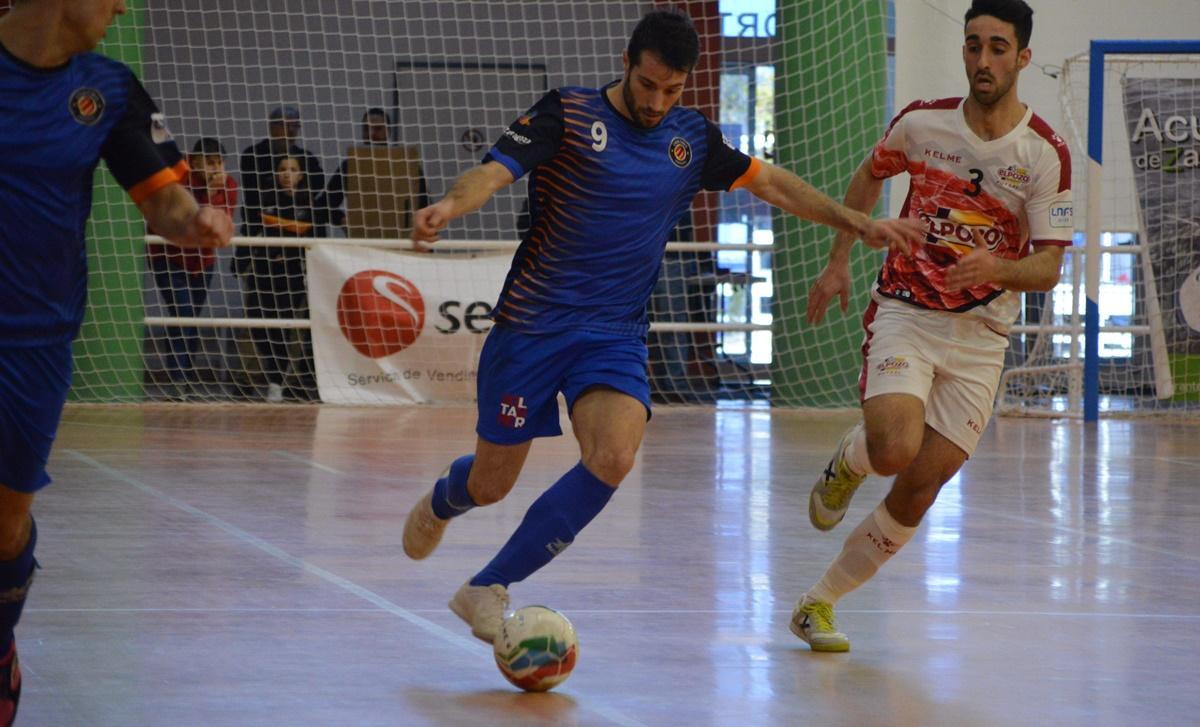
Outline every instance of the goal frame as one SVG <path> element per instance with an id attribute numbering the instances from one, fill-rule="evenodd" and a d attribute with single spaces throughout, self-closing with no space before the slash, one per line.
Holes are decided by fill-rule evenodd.
<path id="1" fill-rule="evenodd" d="M 1100 260 L 1104 252 L 1101 246 L 1101 224 L 1103 153 L 1105 60 L 1108 55 L 1143 55 L 1200 54 L 1200 40 L 1091 40 L 1090 45 L 1089 64 L 1087 144 L 1088 159 L 1085 240 L 1085 288 L 1083 414 L 1085 422 L 1094 422 L 1099 420 L 1100 363 L 1099 350 L 1100 318 L 1099 314 Z"/>

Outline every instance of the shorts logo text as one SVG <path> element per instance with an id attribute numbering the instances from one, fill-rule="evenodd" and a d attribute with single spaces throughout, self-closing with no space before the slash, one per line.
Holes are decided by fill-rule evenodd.
<path id="1" fill-rule="evenodd" d="M 497 421 L 502 426 L 514 429 L 522 428 L 526 424 L 527 409 L 523 396 L 503 395 L 500 402 L 500 409 Z"/>

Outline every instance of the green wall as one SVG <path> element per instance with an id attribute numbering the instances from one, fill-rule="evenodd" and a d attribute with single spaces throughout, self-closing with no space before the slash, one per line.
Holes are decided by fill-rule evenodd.
<path id="1" fill-rule="evenodd" d="M 89 263 L 89 286 L 88 309 L 82 330 L 74 345 L 75 374 L 71 400 L 84 401 L 142 400 L 143 359 L 141 350 L 143 330 L 142 272 L 144 268 L 144 223 L 135 206 L 102 164 L 97 168 L 92 215 L 87 230 L 87 252 Z M 128 12 L 111 27 L 99 52 L 128 64 L 141 77 L 144 8 L 141 1 L 130 0 L 127 4 Z"/>
<path id="2" fill-rule="evenodd" d="M 851 176 L 882 133 L 886 100 L 886 33 L 884 0 L 780 0 L 778 28 L 782 45 L 782 63 L 776 74 L 776 163 L 796 173 L 822 191 L 841 201 Z M 868 301 L 869 284 L 881 263 L 874 251 L 856 250 L 852 258 L 853 291 L 849 313 L 843 314 L 834 306 L 822 324 L 813 328 L 804 321 L 808 288 L 824 266 L 834 231 L 779 213 L 775 223 L 774 296 L 774 360 L 772 370 L 772 400 L 775 405 L 825 407 L 858 405 L 857 381 L 861 365 L 861 315 Z"/>

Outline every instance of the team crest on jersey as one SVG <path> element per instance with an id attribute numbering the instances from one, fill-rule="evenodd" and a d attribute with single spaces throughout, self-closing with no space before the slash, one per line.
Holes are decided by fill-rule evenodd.
<path id="1" fill-rule="evenodd" d="M 88 126 L 96 125 L 102 117 L 105 107 L 105 99 L 98 90 L 90 88 L 80 88 L 73 92 L 68 103 L 70 113 L 78 123 Z"/>
<path id="2" fill-rule="evenodd" d="M 1030 173 L 1026 168 L 1016 165 L 1010 165 L 997 171 L 999 183 L 1003 186 L 1016 190 L 1019 190 L 1031 181 L 1031 177 Z"/>
<path id="3" fill-rule="evenodd" d="M 675 137 L 671 140 L 668 151 L 668 154 L 673 164 L 680 168 L 685 168 L 692 162 L 692 150 L 688 142 L 681 137 Z"/>

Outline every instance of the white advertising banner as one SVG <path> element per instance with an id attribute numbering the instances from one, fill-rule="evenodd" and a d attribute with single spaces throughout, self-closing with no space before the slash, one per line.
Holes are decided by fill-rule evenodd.
<path id="1" fill-rule="evenodd" d="M 314 358 L 321 400 L 328 403 L 361 404 L 469 403 L 475 400 L 478 359 L 486 333 L 493 323 L 487 317 L 498 296 L 510 264 L 511 252 L 467 256 L 393 251 L 353 246 L 317 246 L 307 254 L 307 275 Z"/>

